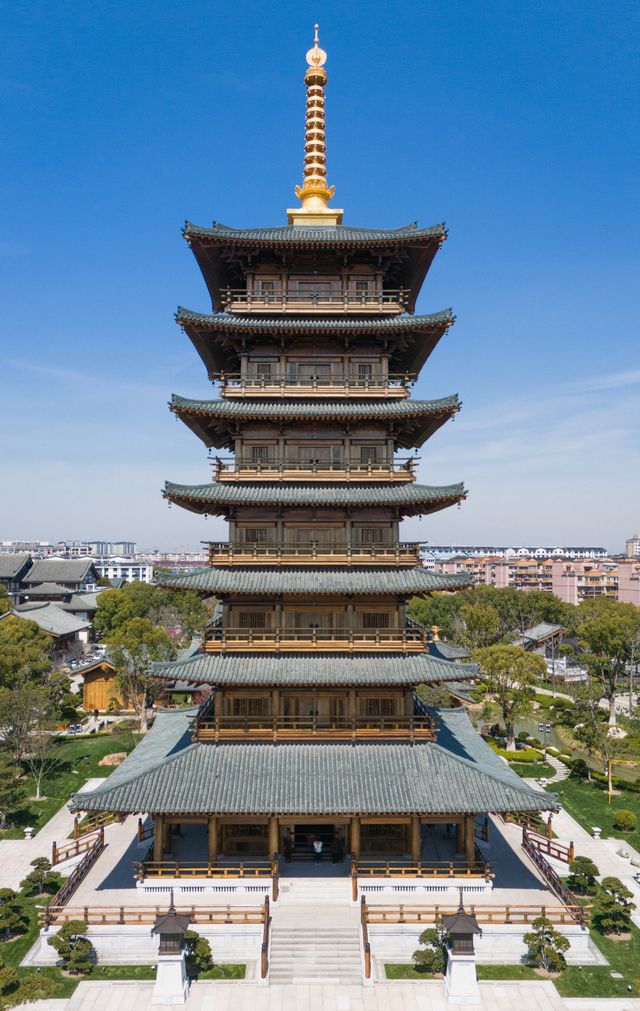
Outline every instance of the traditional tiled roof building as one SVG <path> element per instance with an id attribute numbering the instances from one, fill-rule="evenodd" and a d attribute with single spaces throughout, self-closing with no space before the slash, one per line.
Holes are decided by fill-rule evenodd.
<path id="1" fill-rule="evenodd" d="M 415 451 L 460 409 L 456 395 L 429 401 L 411 399 L 410 385 L 453 320 L 451 310 L 426 316 L 413 315 L 421 284 L 446 234 L 444 226 L 377 230 L 345 227 L 326 181 L 324 126 L 325 55 L 316 43 L 307 56 L 307 127 L 301 207 L 289 211 L 286 227 L 249 229 L 186 226 L 184 233 L 211 294 L 210 315 L 180 309 L 177 317 L 221 391 L 221 398 L 210 402 L 173 396 L 170 409 L 215 453 L 213 481 L 200 485 L 166 484 L 165 499 L 195 513 L 223 516 L 229 523 L 229 540 L 210 544 L 208 568 L 163 582 L 172 588 L 193 590 L 218 600 L 217 614 L 196 657 L 154 667 L 155 677 L 166 684 L 184 683 L 212 692 L 200 709 L 161 714 L 148 738 L 98 792 L 77 798 L 78 807 L 154 814 L 156 870 L 175 843 L 166 825 L 191 821 L 208 825 L 208 860 L 299 851 L 313 835 L 360 857 L 409 855 L 422 859 L 426 824 L 457 824 L 457 849 L 470 866 L 475 862 L 473 818 L 477 812 L 542 809 L 550 803 L 492 760 L 482 768 L 483 741 L 472 756 L 457 755 L 438 742 L 439 720 L 413 693 L 422 682 L 459 684 L 476 675 L 476 667 L 429 654 L 425 631 L 407 618 L 409 597 L 468 586 L 465 575 L 435 575 L 420 564 L 420 545 L 399 540 L 402 518 L 435 512 L 465 499 L 464 485 L 428 486 L 416 483 Z"/>

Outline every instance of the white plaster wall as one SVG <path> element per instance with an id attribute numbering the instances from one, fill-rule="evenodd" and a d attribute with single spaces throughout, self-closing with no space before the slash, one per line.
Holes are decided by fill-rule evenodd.
<path id="1" fill-rule="evenodd" d="M 493 888 L 493 879 L 470 879 L 465 877 L 426 881 L 419 878 L 409 878 L 395 879 L 370 877 L 358 877 L 359 894 L 363 894 L 375 902 L 375 896 L 418 897 L 422 895 L 442 895 L 445 902 L 449 898 L 454 900 L 457 907 L 461 887 L 465 895 L 491 892 Z"/>

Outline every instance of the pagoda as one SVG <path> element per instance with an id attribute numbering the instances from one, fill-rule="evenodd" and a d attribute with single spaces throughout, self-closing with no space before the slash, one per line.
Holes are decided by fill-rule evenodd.
<path id="1" fill-rule="evenodd" d="M 482 743 L 462 710 L 429 711 L 414 693 L 419 684 L 445 683 L 455 692 L 478 671 L 473 664 L 455 663 L 429 653 L 426 631 L 408 618 L 407 600 L 436 590 L 453 591 L 469 584 L 466 575 L 436 575 L 421 565 L 420 544 L 400 540 L 400 523 L 404 517 L 430 514 L 464 500 L 463 485 L 433 486 L 416 483 L 415 451 L 461 408 L 458 399 L 413 400 L 409 388 L 454 319 L 450 310 L 417 316 L 416 301 L 425 276 L 447 233 L 443 225 L 386 230 L 345 226 L 327 181 L 325 133 L 326 58 L 316 32 L 305 75 L 307 113 L 303 181 L 284 227 L 245 229 L 187 224 L 183 233 L 200 267 L 212 301 L 211 314 L 179 309 L 177 318 L 221 392 L 218 399 L 202 401 L 173 395 L 170 409 L 213 452 L 213 480 L 197 486 L 166 483 L 165 499 L 197 514 L 223 516 L 229 523 L 229 540 L 209 544 L 209 566 L 190 575 L 164 578 L 163 586 L 196 591 L 217 602 L 199 654 L 178 662 L 154 666 L 153 674 L 164 686 L 182 685 L 209 694 L 198 708 L 161 712 L 148 736 L 99 790 L 75 797 L 76 808 L 150 814 L 155 822 L 153 859 L 144 871 L 151 879 L 178 846 L 177 826 L 202 825 L 202 876 L 215 875 L 219 860 L 309 856 L 309 838 L 324 840 L 326 852 L 351 854 L 354 859 L 404 857 L 418 863 L 432 860 L 426 827 L 447 826 L 469 874 L 477 862 L 473 818 L 487 812 L 547 809 L 550 799 L 531 790 Z"/>

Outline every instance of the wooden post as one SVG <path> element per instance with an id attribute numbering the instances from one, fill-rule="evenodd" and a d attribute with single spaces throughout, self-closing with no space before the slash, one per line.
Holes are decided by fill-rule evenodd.
<path id="1" fill-rule="evenodd" d="M 277 817 L 272 817 L 269 819 L 268 840 L 269 857 L 273 859 L 279 851 L 279 821 Z"/>
<path id="2" fill-rule="evenodd" d="M 351 718 L 355 718 L 357 715 L 357 695 L 355 690 L 349 688 L 348 695 L 348 711 L 347 715 Z"/>
<path id="3" fill-rule="evenodd" d="M 465 852 L 465 831 L 464 820 L 461 820 L 455 823 L 455 854 L 461 854 Z"/>
<path id="4" fill-rule="evenodd" d="M 411 820 L 411 830 L 410 843 L 411 859 L 414 864 L 419 864 L 421 860 L 421 845 L 420 820 L 418 816 L 413 816 Z"/>
<path id="5" fill-rule="evenodd" d="M 213 864 L 217 863 L 218 851 L 218 821 L 216 816 L 209 816 L 208 821 L 208 863 Z"/>
<path id="6" fill-rule="evenodd" d="M 549 813 L 548 819 L 546 823 L 546 836 L 548 840 L 552 840 L 552 828 L 553 814 Z"/>
<path id="7" fill-rule="evenodd" d="M 271 693 L 271 716 L 278 718 L 281 716 L 281 708 L 280 689 L 274 688 Z"/>
<path id="8" fill-rule="evenodd" d="M 571 863 L 575 860 L 575 851 L 574 842 L 570 841 L 568 853 L 568 862 Z"/>
<path id="9" fill-rule="evenodd" d="M 164 828 L 164 839 L 163 852 L 168 853 L 172 851 L 172 823 L 168 821 L 165 815 Z"/>
<path id="10" fill-rule="evenodd" d="M 465 829 L 464 833 L 465 837 L 465 859 L 468 866 L 472 866 L 475 861 L 475 849 L 474 826 L 474 815 L 465 815 Z"/>
<path id="11" fill-rule="evenodd" d="M 350 848 L 353 855 L 356 860 L 359 860 L 360 856 L 360 820 L 358 816 L 351 818 L 350 835 Z"/>
<path id="12" fill-rule="evenodd" d="M 153 858 L 155 862 L 161 862 L 163 858 L 164 824 L 164 817 L 160 814 L 156 814 L 153 819 L 154 821 L 154 835 Z"/>

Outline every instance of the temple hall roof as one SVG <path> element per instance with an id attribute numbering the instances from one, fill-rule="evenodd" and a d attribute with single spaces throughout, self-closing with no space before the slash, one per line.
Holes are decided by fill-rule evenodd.
<path id="1" fill-rule="evenodd" d="M 223 312 L 208 314 L 196 312 L 180 307 L 175 318 L 189 336 L 207 368 L 211 379 L 221 371 L 239 371 L 238 342 L 249 335 L 258 338 L 280 340 L 283 336 L 320 337 L 336 341 L 345 336 L 384 340 L 388 344 L 391 370 L 414 373 L 419 371 L 455 318 L 451 309 L 424 315 L 404 313 L 393 316 L 373 316 L 361 318 L 349 316 L 332 317 L 244 316 Z"/>
<path id="2" fill-rule="evenodd" d="M 31 557 L 28 552 L 22 553 L 3 553 L 0 553 L 0 580 L 10 580 L 17 579 L 30 563 Z"/>
<path id="3" fill-rule="evenodd" d="M 397 432 L 396 439 L 397 445 L 406 448 L 419 447 L 442 425 L 461 408 L 457 395 L 426 401 L 419 400 L 343 402 L 286 401 L 282 402 L 234 400 L 193 400 L 173 394 L 170 409 L 209 447 L 234 448 L 235 423 L 267 420 L 275 422 L 299 421 L 324 422 L 338 421 L 347 423 L 374 422 L 395 423 Z"/>
<path id="4" fill-rule="evenodd" d="M 333 248 L 340 245 L 352 246 L 362 244 L 367 247 L 372 243 L 383 245 L 401 245 L 422 243 L 426 240 L 436 239 L 441 241 L 447 234 L 444 223 L 424 228 L 418 228 L 416 221 L 394 229 L 378 229 L 354 227 L 342 225 L 333 227 L 323 226 L 316 227 L 291 225 L 250 229 L 233 228 L 216 221 L 209 227 L 199 226 L 187 221 L 182 232 L 188 240 L 192 238 L 205 239 L 225 245 L 241 245 L 257 243 L 276 246 L 287 245 L 314 248 Z"/>
<path id="5" fill-rule="evenodd" d="M 75 810 L 183 814 L 195 814 L 344 815 L 365 811 L 370 815 L 442 813 L 469 813 L 548 810 L 553 803 L 551 795 L 530 789 L 518 776 L 513 781 L 489 767 L 479 753 L 469 760 L 438 744 L 293 744 L 273 745 L 189 743 L 187 726 L 195 711 L 161 712 L 147 737 L 97 791 L 74 795 L 70 806 Z"/>
<path id="6" fill-rule="evenodd" d="M 457 589 L 471 585 L 472 579 L 465 574 L 436 574 L 423 567 L 373 570 L 312 568 L 308 569 L 284 569 L 207 567 L 182 576 L 163 576 L 158 579 L 159 585 L 176 589 L 186 589 L 218 595 L 230 593 L 234 595 L 272 594 L 303 595 L 365 594 L 370 595 L 391 594 L 416 595 L 436 590 Z"/>
<path id="7" fill-rule="evenodd" d="M 466 647 L 439 640 L 434 640 L 429 643 L 429 651 L 432 656 L 450 661 L 454 661 L 469 658 L 470 652 Z"/>
<path id="8" fill-rule="evenodd" d="M 27 574 L 22 580 L 26 583 L 31 584 L 54 583 L 81 583 L 91 576 L 91 581 L 97 582 L 98 576 L 92 558 L 72 559 L 53 558 L 36 560 Z"/>
<path id="9" fill-rule="evenodd" d="M 166 482 L 163 492 L 165 498 L 193 512 L 220 516 L 233 506 L 314 507 L 340 508 L 349 507 L 397 507 L 402 515 L 430 514 L 453 505 L 467 497 L 462 483 L 445 486 L 427 486 L 415 484 L 358 485 L 354 484 L 337 485 L 245 484 L 208 483 L 203 485 L 182 485 Z"/>
<path id="10" fill-rule="evenodd" d="M 326 655 L 310 653 L 305 654 L 225 655 L 205 653 L 195 655 L 188 660 L 152 664 L 150 673 L 154 677 L 164 680 L 183 679 L 192 683 L 209 684 L 218 687 L 271 685 L 316 687 L 333 686 L 414 686 L 421 683 L 447 682 L 451 679 L 474 678 L 480 674 L 476 664 L 455 665 L 432 657 L 428 654 L 386 655 Z"/>
<path id="11" fill-rule="evenodd" d="M 86 620 L 82 620 L 69 613 L 56 604 L 49 602 L 45 603 L 30 603 L 17 605 L 4 615 L 0 616 L 3 619 L 12 615 L 18 618 L 33 621 L 45 632 L 55 637 L 65 637 L 91 627 L 91 623 Z"/>

